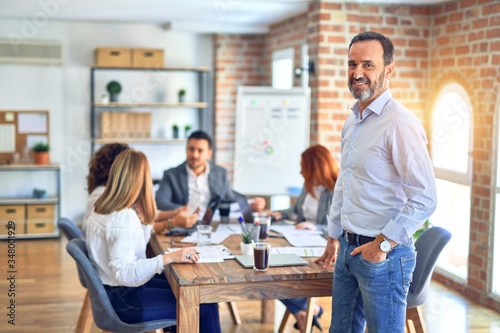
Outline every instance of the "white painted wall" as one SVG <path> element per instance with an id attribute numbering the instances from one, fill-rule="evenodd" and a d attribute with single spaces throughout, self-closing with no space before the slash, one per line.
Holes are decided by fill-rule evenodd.
<path id="1" fill-rule="evenodd" d="M 49 21 L 31 22 L 27 20 L 4 20 L 0 21 L 0 39 L 7 39 L 17 36 L 33 40 L 56 40 L 63 44 L 64 62 L 62 66 L 0 64 L 0 110 L 50 110 L 50 128 L 51 162 L 60 164 L 62 168 L 61 188 L 62 192 L 61 214 L 80 224 L 87 198 L 85 178 L 87 174 L 90 155 L 90 68 L 93 64 L 94 48 L 101 46 L 112 46 L 158 48 L 165 49 L 165 66 L 213 66 L 213 48 L 211 35 L 203 35 L 166 31 L 155 25 L 122 23 L 118 24 L 85 22 L 63 22 Z M 187 101 L 197 100 L 195 76 L 171 76 L 144 96 L 144 101 L 175 101 L 177 90 L 182 87 L 187 89 Z M 146 150 L 152 169 L 153 177 L 161 177 L 163 170 L 181 163 L 185 158 L 184 145 L 166 147 L 156 146 L 142 146 L 137 148 Z M 153 115 L 155 122 L 153 129 L 153 135 L 171 136 L 171 126 L 174 121 L 182 127 L 186 124 L 197 126 L 197 119 L 194 110 L 175 109 Z M 18 195 L 30 195 L 34 187 L 50 187 L 45 180 L 39 186 L 34 175 L 0 175 L 0 196 Z M 119 79 L 123 89 L 122 94 L 131 94 L 134 87 L 141 84 L 145 74 L 133 74 L 129 76 L 123 73 L 111 72 L 97 76 L 96 99 L 105 93 L 104 85 L 112 79 Z"/>

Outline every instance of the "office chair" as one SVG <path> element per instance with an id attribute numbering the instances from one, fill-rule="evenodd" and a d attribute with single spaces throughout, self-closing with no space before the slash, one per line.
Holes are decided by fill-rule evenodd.
<path id="1" fill-rule="evenodd" d="M 156 320 L 132 324 L 126 323 L 120 320 L 111 304 L 108 296 L 100 278 L 97 272 L 90 261 L 88 257 L 85 241 L 81 239 L 75 238 L 66 245 L 67 252 L 71 255 L 76 262 L 84 277 L 88 288 L 94 321 L 97 327 L 105 331 L 114 332 L 132 333 L 154 331 L 163 332 L 163 328 L 176 325 L 176 320 L 170 319 Z"/>
<path id="2" fill-rule="evenodd" d="M 80 332 L 85 333 L 90 332 L 92 326 L 93 320 L 89 294 L 87 290 L 84 299 L 78 320 L 76 332 Z M 58 227 L 66 237 L 70 241 L 75 238 L 82 239 L 82 234 L 79 228 L 70 220 L 68 218 L 60 217 L 57 222 Z M 87 289 L 85 280 L 83 275 L 77 264 L 77 269 L 80 282 L 83 287 Z"/>
<path id="3" fill-rule="evenodd" d="M 432 274 L 437 260 L 442 250 L 450 240 L 452 236 L 450 232 L 443 228 L 435 226 L 424 231 L 415 243 L 417 254 L 416 266 L 413 274 L 413 278 L 409 288 L 407 299 L 406 326 L 409 333 L 426 333 L 425 325 L 423 320 L 420 306 L 424 304 L 428 296 Z"/>

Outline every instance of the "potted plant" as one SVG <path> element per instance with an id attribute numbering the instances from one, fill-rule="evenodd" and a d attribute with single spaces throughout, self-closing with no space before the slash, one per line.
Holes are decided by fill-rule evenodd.
<path id="1" fill-rule="evenodd" d="M 189 137 L 190 131 L 192 127 L 189 125 L 185 125 L 184 128 L 185 137 L 187 138 Z"/>
<path id="2" fill-rule="evenodd" d="M 184 100 L 186 92 L 184 88 L 183 88 L 178 91 L 178 99 L 179 103 L 184 103 Z"/>
<path id="3" fill-rule="evenodd" d="M 34 161 L 35 165 L 48 165 L 49 163 L 49 143 L 39 142 L 32 147 L 32 150 L 34 154 Z"/>
<path id="4" fill-rule="evenodd" d="M 252 233 L 250 229 L 244 229 L 246 230 L 242 230 L 242 232 L 241 236 L 242 240 L 240 244 L 242 254 L 245 255 L 252 255 L 253 253 L 253 244 Z"/>
<path id="5" fill-rule="evenodd" d="M 118 94 L 121 92 L 122 88 L 119 82 L 115 81 L 112 81 L 108 83 L 106 87 L 109 94 L 109 98 L 110 102 L 117 102 L 118 100 Z"/>
<path id="6" fill-rule="evenodd" d="M 179 137 L 179 128 L 177 124 L 174 124 L 172 127 L 173 134 L 173 138 L 176 139 Z"/>

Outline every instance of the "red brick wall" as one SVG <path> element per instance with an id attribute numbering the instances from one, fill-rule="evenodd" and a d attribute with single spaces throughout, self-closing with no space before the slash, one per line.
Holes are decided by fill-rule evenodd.
<path id="1" fill-rule="evenodd" d="M 236 103 L 237 87 L 247 85 L 258 86 L 262 84 L 265 74 L 264 47 L 264 36 L 260 35 L 218 35 L 214 37 L 215 48 L 214 63 L 215 71 L 214 79 L 215 87 L 214 97 L 215 135 L 216 145 L 217 149 L 216 154 L 216 162 L 227 169 L 232 176 L 234 156 L 234 136 Z"/>
<path id="2" fill-rule="evenodd" d="M 474 141 L 470 251 L 468 280 L 464 286 L 442 275 L 434 274 L 439 280 L 470 297 L 499 311 L 500 303 L 489 296 L 488 286 L 492 278 L 491 273 L 494 200 L 494 161 L 493 146 L 495 110 L 500 83 L 500 4 L 498 0 L 459 0 L 438 6 L 376 5 L 322 1 L 311 3 L 308 13 L 274 24 L 267 36 L 217 36 L 215 51 L 215 96 L 217 163 L 231 168 L 233 159 L 235 94 L 237 85 L 271 85 L 271 54 L 275 50 L 293 46 L 296 51 L 296 64 L 300 63 L 300 46 L 307 39 L 310 59 L 316 63 L 316 73 L 310 76 L 311 98 L 311 143 L 322 143 L 338 156 L 340 151 L 340 136 L 342 125 L 354 102 L 347 88 L 346 65 L 348 44 L 353 36 L 365 30 L 374 30 L 390 36 L 396 46 L 396 72 L 389 85 L 394 96 L 422 119 L 430 137 L 431 108 L 438 92 L 449 81 L 459 82 L 469 94 L 473 107 Z"/>
<path id="3" fill-rule="evenodd" d="M 361 32 L 371 30 L 385 34 L 394 41 L 396 52 L 395 57 L 396 71 L 389 85 L 394 97 L 422 118 L 426 106 L 425 102 L 427 98 L 426 82 L 428 63 L 428 41 L 430 26 L 430 7 L 394 6 L 366 5 L 354 3 L 342 3 L 322 2 L 311 5 L 309 12 L 309 37 L 310 56 L 317 64 L 317 73 L 310 80 L 313 98 L 311 140 L 326 145 L 338 156 L 340 152 L 340 142 L 342 126 L 354 102 L 347 87 L 346 68 L 348 45 L 353 36 Z"/>
<path id="4" fill-rule="evenodd" d="M 294 67 L 301 67 L 302 59 L 302 45 L 307 43 L 307 36 L 308 14 L 304 13 L 271 26 L 270 30 L 265 39 L 265 48 L 266 72 L 267 74 L 262 85 L 272 86 L 272 53 L 278 50 L 288 48 L 294 48 Z M 294 76 L 293 86 L 302 86 L 301 79 Z"/>
<path id="5" fill-rule="evenodd" d="M 463 86 L 472 100 L 474 133 L 473 142 L 473 168 L 470 236 L 468 270 L 468 281 L 463 285 L 436 274 L 439 280 L 463 293 L 469 297 L 500 311 L 500 303 L 488 296 L 488 286 L 492 278 L 491 269 L 493 242 L 494 200 L 495 187 L 492 176 L 495 172 L 493 139 L 495 135 L 495 109 L 499 92 L 495 85 L 500 83 L 500 2 L 493 0 L 463 0 L 432 7 L 431 16 L 430 56 L 429 101 L 427 116 L 430 120 L 432 104 L 441 88 L 449 82 L 457 82 Z"/>

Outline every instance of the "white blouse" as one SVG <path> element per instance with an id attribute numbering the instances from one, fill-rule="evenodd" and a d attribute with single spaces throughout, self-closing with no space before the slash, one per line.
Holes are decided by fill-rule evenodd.
<path id="1" fill-rule="evenodd" d="M 96 202 L 105 190 L 105 186 L 97 186 L 91 193 L 88 198 L 87 203 L 85 214 L 82 223 L 81 230 L 82 228 L 82 233 L 84 237 L 86 236 L 87 220 L 93 211 L 94 207 L 94 206 Z"/>
<path id="2" fill-rule="evenodd" d="M 155 275 L 163 271 L 163 260 L 161 254 L 152 258 L 146 258 L 146 247 L 151 236 L 153 225 L 143 225 L 135 212 L 131 209 L 125 209 L 108 215 L 103 215 L 92 212 L 87 222 L 86 243 L 90 259 L 97 271 L 104 285 L 135 287 L 143 285 Z"/>
<path id="3" fill-rule="evenodd" d="M 314 186 L 313 190 L 316 196 L 316 198 L 315 198 L 309 193 L 307 193 L 302 206 L 303 214 L 305 221 L 314 222 L 314 224 L 317 218 L 317 217 L 319 201 L 320 196 L 322 192 L 325 188 L 321 185 L 319 185 L 315 187 Z"/>

